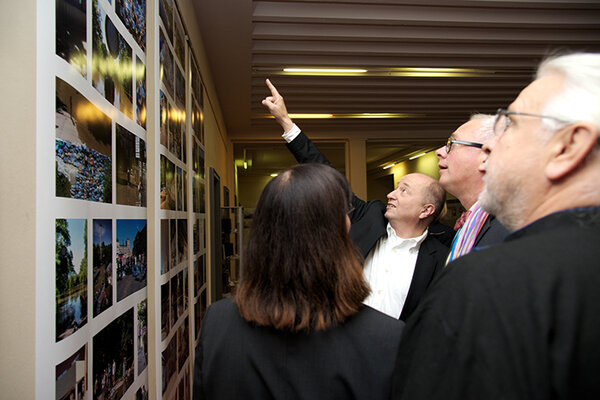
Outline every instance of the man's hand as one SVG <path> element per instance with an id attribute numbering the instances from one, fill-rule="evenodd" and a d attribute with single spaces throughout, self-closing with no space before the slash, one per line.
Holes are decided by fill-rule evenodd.
<path id="1" fill-rule="evenodd" d="M 266 79 L 266 83 L 271 92 L 271 96 L 269 96 L 262 100 L 262 104 L 266 107 L 285 132 L 287 132 L 293 127 L 293 123 L 291 119 L 288 114 L 283 97 L 279 93 L 275 87 L 270 81 L 269 79 Z"/>

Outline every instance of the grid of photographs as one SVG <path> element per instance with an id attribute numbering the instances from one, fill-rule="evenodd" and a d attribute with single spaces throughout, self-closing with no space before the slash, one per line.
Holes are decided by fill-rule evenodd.
<path id="1" fill-rule="evenodd" d="M 55 59 L 54 158 L 56 209 L 53 220 L 55 227 L 55 278 L 52 282 L 55 308 L 53 338 L 57 346 L 53 356 L 56 377 L 55 399 L 116 398 L 148 398 L 148 343 L 147 304 L 147 212 L 146 81 L 146 0 L 55 0 Z"/>
<path id="2" fill-rule="evenodd" d="M 159 0 L 159 25 L 152 28 L 156 34 L 160 69 L 156 76 L 146 76 L 147 0 L 55 0 L 55 44 L 55 108 L 54 189 L 58 207 L 52 218 L 56 232 L 55 246 L 54 301 L 55 307 L 53 340 L 57 346 L 52 356 L 55 373 L 55 399 L 148 398 L 149 331 L 161 329 L 161 361 L 158 366 L 163 380 L 163 391 L 155 397 L 182 400 L 190 398 L 192 364 L 190 356 L 194 350 L 201 321 L 207 306 L 206 275 L 205 179 L 203 86 L 197 63 L 190 46 L 182 17 L 174 0 Z M 160 193 L 148 193 L 147 165 L 149 158 L 147 143 L 147 78 L 157 81 L 160 107 L 159 129 Z M 161 305 L 159 326 L 148 326 L 147 277 L 147 234 L 160 236 L 160 269 L 149 269 L 159 275 Z M 148 232 L 147 216 L 148 196 L 160 196 L 160 233 Z"/>

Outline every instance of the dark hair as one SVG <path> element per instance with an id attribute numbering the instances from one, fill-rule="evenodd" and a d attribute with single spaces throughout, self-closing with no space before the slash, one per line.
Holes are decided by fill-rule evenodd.
<path id="1" fill-rule="evenodd" d="M 345 178 L 332 167 L 322 164 L 301 164 L 288 169 L 269 182 L 261 194 L 255 212 L 243 262 L 240 282 L 237 288 L 234 300 L 243 318 L 262 326 L 270 326 L 276 329 L 292 331 L 325 330 L 340 323 L 357 312 L 370 291 L 362 273 L 362 259 L 348 233 L 346 216 L 352 197 L 352 192 Z"/>

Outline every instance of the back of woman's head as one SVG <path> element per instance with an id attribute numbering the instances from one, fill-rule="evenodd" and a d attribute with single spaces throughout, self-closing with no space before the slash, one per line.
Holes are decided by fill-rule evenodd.
<path id="1" fill-rule="evenodd" d="M 346 215 L 349 210 L 352 197 L 351 189 L 343 176 L 330 166 L 319 164 L 301 164 L 286 170 L 267 184 L 257 204 L 245 253 L 241 279 L 237 289 L 235 301 L 243 317 L 248 321 L 282 330 L 297 331 L 314 329 L 323 330 L 342 322 L 349 316 L 357 312 L 369 291 L 362 274 L 361 260 L 348 233 Z"/>

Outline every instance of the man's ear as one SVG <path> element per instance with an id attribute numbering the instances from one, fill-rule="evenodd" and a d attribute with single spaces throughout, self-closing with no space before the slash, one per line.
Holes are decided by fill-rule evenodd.
<path id="1" fill-rule="evenodd" d="M 579 167 L 598 142 L 599 134 L 598 129 L 593 124 L 585 122 L 578 122 L 556 132 L 551 140 L 549 158 L 545 169 L 546 177 L 550 180 L 556 180 L 561 179 Z"/>
<path id="2" fill-rule="evenodd" d="M 432 204 L 425 204 L 422 209 L 421 214 L 420 212 L 419 217 L 422 221 L 423 220 L 427 218 L 435 212 L 435 206 Z"/>

